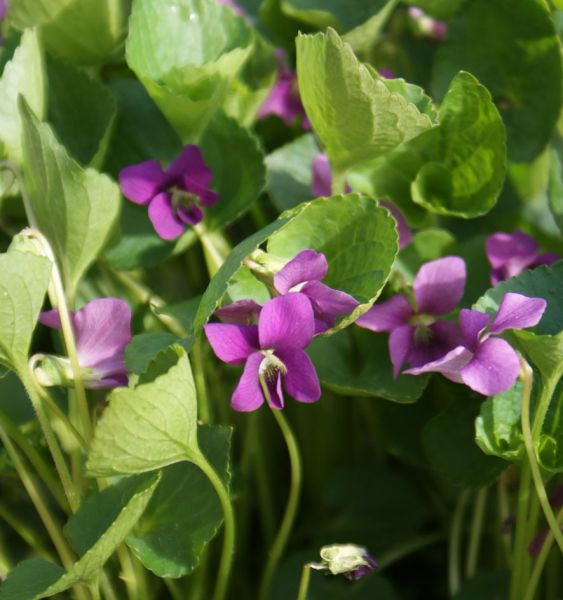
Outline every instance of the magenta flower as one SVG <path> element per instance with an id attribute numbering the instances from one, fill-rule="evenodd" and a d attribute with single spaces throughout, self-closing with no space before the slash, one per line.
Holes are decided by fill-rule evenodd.
<path id="1" fill-rule="evenodd" d="M 231 304 L 215 310 L 214 314 L 224 323 L 246 325 L 253 325 L 258 323 L 258 318 L 262 308 L 262 306 L 253 300 L 249 299 L 242 299 Z"/>
<path id="2" fill-rule="evenodd" d="M 209 188 L 212 178 L 212 173 L 205 163 L 199 147 L 194 145 L 186 145 L 179 156 L 165 171 L 155 159 L 126 167 L 119 173 L 119 182 L 123 195 L 134 203 L 148 206 L 148 215 L 158 235 L 165 240 L 175 239 L 182 234 L 187 225 L 195 225 L 201 221 L 204 215 L 202 207 L 214 205 L 218 199 L 218 194 Z"/>
<path id="3" fill-rule="evenodd" d="M 529 268 L 534 268 L 541 265 L 551 265 L 561 257 L 551 253 L 539 253 L 539 244 L 530 236 L 518 230 L 511 234 L 500 232 L 490 235 L 486 241 L 486 251 L 487 257 L 493 269 L 491 273 L 491 281 L 494 286 L 501 281 L 515 276 Z"/>
<path id="4" fill-rule="evenodd" d="M 435 41 L 440 42 L 446 38 L 448 30 L 448 26 L 446 22 L 432 18 L 421 9 L 413 6 L 409 8 L 408 13 L 416 24 L 421 34 Z"/>
<path id="5" fill-rule="evenodd" d="M 0 22 L 3 21 L 6 15 L 7 11 L 7 1 L 5 0 L 0 0 Z M 0 39 L 1 41 L 1 37 L 0 35 Z"/>
<path id="6" fill-rule="evenodd" d="M 104 389 L 127 385 L 127 371 L 124 361 L 124 352 L 131 339 L 131 310 L 126 302 L 120 299 L 112 298 L 102 298 L 91 301 L 78 311 L 71 313 L 71 319 L 75 335 L 79 364 L 81 368 L 85 386 L 89 388 L 97 388 Z M 52 328 L 61 329 L 61 324 L 58 309 L 41 313 L 39 321 L 43 324 Z"/>
<path id="7" fill-rule="evenodd" d="M 463 338 L 461 343 L 440 358 L 407 370 L 406 373 L 415 375 L 430 372 L 439 372 L 452 381 L 463 383 L 478 393 L 488 396 L 494 396 L 512 388 L 520 371 L 520 361 L 518 355 L 508 342 L 496 336 L 509 329 L 522 329 L 536 325 L 541 319 L 547 304 L 543 298 L 531 298 L 515 293 L 505 293 L 498 310 L 492 321 L 488 315 L 476 310 L 462 309 L 460 313 L 460 322 Z"/>
<path id="8" fill-rule="evenodd" d="M 332 188 L 332 173 L 329 160 L 326 154 L 318 154 L 313 160 L 311 164 L 312 170 L 312 180 L 311 191 L 314 197 L 330 196 Z M 379 200 L 380 204 L 389 210 L 396 222 L 399 241 L 400 250 L 412 242 L 412 234 L 404 216 L 396 205 L 386 200 Z M 351 188 L 346 183 L 345 193 L 351 192 Z"/>
<path id="9" fill-rule="evenodd" d="M 261 310 L 257 325 L 244 325 L 220 323 L 205 324 L 204 328 L 210 345 L 219 359 L 230 364 L 245 364 L 242 376 L 232 396 L 231 406 L 238 411 L 253 411 L 260 407 L 266 398 L 272 408 L 282 409 L 284 405 L 282 384 L 288 394 L 298 401 L 308 403 L 317 401 L 321 394 L 320 385 L 315 369 L 304 349 L 311 342 L 314 332 L 314 318 L 311 304 L 303 294 L 290 294 L 267 301 Z M 261 379 L 268 392 L 268 398 L 264 397 Z"/>
<path id="10" fill-rule="evenodd" d="M 441 357 L 459 344 L 461 340 L 461 332 L 457 324 L 447 321 L 438 321 L 436 317 L 446 314 L 455 308 L 463 296 L 466 277 L 465 263 L 460 257 L 449 256 L 426 263 L 420 268 L 413 283 L 414 299 L 414 308 L 404 295 L 396 295 L 382 303 L 374 306 L 355 322 L 359 326 L 377 332 L 389 332 L 389 350 L 395 378 L 399 375 L 404 363 L 408 362 L 412 367 L 420 367 Z"/>
<path id="11" fill-rule="evenodd" d="M 312 249 L 305 249 L 288 262 L 274 275 L 274 287 L 280 294 L 299 293 L 307 297 L 312 306 L 315 320 L 315 334 L 324 332 L 334 326 L 337 317 L 351 312 L 358 306 L 358 302 L 350 295 L 344 292 L 333 289 L 320 282 L 328 273 L 328 264 L 324 254 L 318 253 Z"/>

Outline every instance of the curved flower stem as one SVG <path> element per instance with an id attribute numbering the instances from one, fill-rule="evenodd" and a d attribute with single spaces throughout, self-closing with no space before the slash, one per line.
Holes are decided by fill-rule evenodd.
<path id="1" fill-rule="evenodd" d="M 222 506 L 224 515 L 224 536 L 222 554 L 218 573 L 216 586 L 213 597 L 214 600 L 225 600 L 233 560 L 235 545 L 235 521 L 234 514 L 228 490 L 219 476 L 204 456 L 200 454 L 195 461 L 190 455 L 190 460 L 196 464 L 205 474 L 214 488 L 218 496 Z"/>
<path id="2" fill-rule="evenodd" d="M 541 575 L 553 544 L 554 538 L 552 531 L 550 530 L 546 538 L 536 559 L 532 573 L 528 583 L 524 597 L 524 600 L 534 600 Z M 561 509 L 557 516 L 557 522 L 560 526 L 563 522 L 563 509 Z"/>
<path id="3" fill-rule="evenodd" d="M 450 531 L 448 555 L 448 584 L 450 596 L 453 597 L 459 589 L 461 581 L 460 570 L 460 559 L 461 547 L 462 529 L 465 511 L 468 499 L 468 492 L 465 491 L 460 494 L 454 513 Z"/>
<path id="4" fill-rule="evenodd" d="M 230 251 L 229 245 L 226 239 L 216 232 L 211 232 L 206 229 L 202 222 L 192 227 L 197 235 L 202 245 L 210 279 L 214 276 L 223 264 Z"/>
<path id="5" fill-rule="evenodd" d="M 543 480 L 537 460 L 534 445 L 534 438 L 532 434 L 530 423 L 530 401 L 532 385 L 532 371 L 529 365 L 522 358 L 522 374 L 523 384 L 521 418 L 521 422 L 524 441 L 532 476 L 537 496 L 551 531 L 562 552 L 563 552 L 563 536 L 552 509 L 544 486 Z"/>
<path id="6" fill-rule="evenodd" d="M 466 566 L 465 573 L 468 580 L 475 574 L 476 570 L 483 523 L 485 509 L 488 489 L 485 487 L 478 491 L 477 495 L 471 528 L 469 544 L 466 562 Z"/>
<path id="7" fill-rule="evenodd" d="M 259 596 L 261 600 L 268 600 L 272 578 L 287 544 L 296 517 L 302 485 L 302 467 L 300 454 L 296 439 L 287 420 L 281 410 L 272 409 L 272 413 L 280 428 L 288 450 L 291 468 L 291 479 L 290 490 L 285 512 L 279 529 L 271 550 L 269 556 L 261 583 Z M 262 376 L 259 376 L 264 395 L 268 400 L 268 392 L 266 384 Z"/>
<path id="8" fill-rule="evenodd" d="M 307 596 L 309 587 L 311 571 L 309 564 L 305 564 L 303 567 L 300 582 L 297 598 L 296 600 L 307 600 Z"/>
<path id="9" fill-rule="evenodd" d="M 521 469 L 516 518 L 516 526 L 513 555 L 511 573 L 510 596 L 510 600 L 520 600 L 521 596 L 521 591 L 529 578 L 530 558 L 527 550 L 528 540 L 528 530 L 529 510 L 532 480 L 530 468 L 527 461 L 523 461 Z"/>

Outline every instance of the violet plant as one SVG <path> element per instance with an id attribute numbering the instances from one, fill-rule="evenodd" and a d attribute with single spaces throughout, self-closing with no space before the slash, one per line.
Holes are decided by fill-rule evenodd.
<path id="1" fill-rule="evenodd" d="M 560 2 L 529 0 L 322 2 L 291 0 L 128 0 L 40 2 L 0 1 L 0 600 L 35 600 L 51 597 L 85 600 L 288 600 L 388 598 L 555 600 L 561 597 L 562 509 L 563 243 Z"/>

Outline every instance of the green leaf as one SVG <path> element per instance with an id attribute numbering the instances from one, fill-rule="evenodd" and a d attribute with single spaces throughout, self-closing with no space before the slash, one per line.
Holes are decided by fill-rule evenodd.
<path id="1" fill-rule="evenodd" d="M 267 181 L 267 190 L 276 208 L 280 212 L 294 207 L 303 202 L 311 200 L 313 196 L 311 191 L 312 177 L 312 159 L 321 152 L 312 134 L 306 134 L 277 149 L 266 157 Z"/>
<path id="2" fill-rule="evenodd" d="M 134 336 L 126 349 L 124 357 L 127 369 L 134 373 L 139 374 L 145 372 L 148 368 L 150 363 L 158 353 L 167 348 L 173 344 L 182 342 L 177 336 L 168 332 L 146 332 Z"/>
<path id="3" fill-rule="evenodd" d="M 162 472 L 162 480 L 136 529 L 127 539 L 127 543 L 144 566 L 160 577 L 180 577 L 191 572 L 197 567 L 203 550 L 219 529 L 223 520 L 223 512 L 215 490 L 203 472 L 193 464 L 185 462 L 165 468 Z M 230 480 L 229 459 L 231 430 L 226 427 L 215 427 L 203 426 L 198 429 L 198 438 L 202 452 L 228 488 Z"/>
<path id="4" fill-rule="evenodd" d="M 419 7 L 427 14 L 437 19 L 444 19 L 446 20 L 452 17 L 458 9 L 461 4 L 462 0 L 402 0 L 406 3 Z"/>
<path id="5" fill-rule="evenodd" d="M 482 403 L 480 413 L 475 422 L 475 428 L 476 442 L 483 452 L 489 455 L 496 456 L 512 462 L 518 462 L 523 454 L 524 448 L 520 421 L 522 394 L 522 384 L 519 380 L 512 388 L 501 394 L 489 398 Z"/>
<path id="6" fill-rule="evenodd" d="M 48 259 L 29 253 L 11 251 L 0 255 L 0 361 L 22 372 L 27 372 L 28 356 L 32 337 L 50 280 L 51 272 L 51 264 Z"/>
<path id="7" fill-rule="evenodd" d="M 552 214 L 558 226 L 561 233 L 563 233 L 563 138 L 559 138 L 558 142 L 554 146 L 550 152 L 550 159 L 549 176 L 548 191 L 549 203 Z"/>
<path id="8" fill-rule="evenodd" d="M 459 592 L 454 595 L 453 600 L 496 600 L 509 597 L 510 589 L 510 581 L 511 575 L 509 570 L 497 570 L 495 571 L 479 573 L 463 584 Z"/>
<path id="9" fill-rule="evenodd" d="M 104 246 L 118 215 L 120 203 L 119 187 L 108 177 L 90 168 L 84 169 L 73 160 L 55 137 L 49 125 L 38 121 L 23 99 L 20 108 L 23 124 L 23 141 L 25 164 L 25 181 L 34 220 L 41 231 L 48 239 L 61 267 L 66 293 L 73 299 L 78 282 Z"/>
<path id="10" fill-rule="evenodd" d="M 418 376 L 404 375 L 394 378 L 390 361 L 386 334 L 377 334 L 354 327 L 352 331 L 348 329 L 329 337 L 317 337 L 309 347 L 308 352 L 314 364 L 321 381 L 326 387 L 339 394 L 351 396 L 365 396 L 382 398 L 401 403 L 413 403 L 422 395 L 428 381 L 428 376 Z"/>
<path id="11" fill-rule="evenodd" d="M 171 367 L 152 381 L 139 383 L 135 388 L 116 388 L 109 397 L 109 404 L 96 430 L 87 465 L 90 476 L 103 477 L 119 474 L 135 474 L 157 469 L 199 455 L 197 440 L 197 404 L 195 388 L 190 363 L 182 346 L 175 345 L 160 353 L 149 368 L 159 361 L 166 360 Z"/>
<path id="12" fill-rule="evenodd" d="M 401 78 L 394 78 L 390 79 L 377 76 L 378 80 L 382 81 L 389 91 L 395 94 L 399 94 L 409 102 L 415 105 L 421 113 L 428 115 L 434 125 L 438 120 L 438 113 L 431 98 L 425 93 L 424 89 L 419 86 L 407 82 Z"/>
<path id="13" fill-rule="evenodd" d="M 430 118 L 399 94 L 392 93 L 383 82 L 374 78 L 366 66 L 358 62 L 351 47 L 330 28 L 326 34 L 299 35 L 297 39 L 297 70 L 301 97 L 309 119 L 325 150 L 336 173 L 341 173 L 353 165 L 386 153 L 404 141 L 414 137 L 432 126 Z"/>
<path id="14" fill-rule="evenodd" d="M 213 0 L 137 0 L 133 5 L 126 48 L 127 63 L 145 86 L 150 95 L 179 133 L 184 142 L 193 141 L 199 137 L 216 111 L 226 98 L 231 82 L 248 57 L 252 49 L 253 35 L 243 19 L 236 16 L 229 7 L 221 6 Z"/>
<path id="15" fill-rule="evenodd" d="M 10 23 L 14 25 L 16 28 L 23 29 L 46 23 L 53 19 L 57 14 L 75 0 L 11 0 L 10 5 L 10 10 L 7 17 Z"/>
<path id="16" fill-rule="evenodd" d="M 502 188 L 505 172 L 505 150 L 504 129 L 501 118 L 486 89 L 469 73 L 460 72 L 454 79 L 439 111 L 440 124 L 405 143 L 386 155 L 357 167 L 356 172 L 350 178 L 351 185 L 355 188 L 378 197 L 384 197 L 396 202 L 409 218 L 416 223 L 422 223 L 424 212 L 413 206 L 412 201 L 432 212 L 466 218 L 473 218 L 486 213 L 494 206 Z"/>
<path id="17" fill-rule="evenodd" d="M 0 140 L 4 146 L 8 157 L 20 164 L 22 160 L 22 126 L 21 117 L 18 111 L 18 96 L 22 95 L 39 118 L 43 118 L 45 111 L 45 80 L 41 50 L 36 30 L 29 29 L 25 31 L 21 38 L 21 41 L 12 58 L 5 66 L 0 83 Z"/>
<path id="18" fill-rule="evenodd" d="M 152 308 L 155 314 L 163 316 L 170 316 L 179 322 L 186 331 L 190 333 L 194 332 L 194 320 L 199 304 L 201 301 L 201 296 L 197 296 L 179 303 Z"/>
<path id="19" fill-rule="evenodd" d="M 270 236 L 267 246 L 268 252 L 289 260 L 304 248 L 312 248 L 324 254 L 328 262 L 328 273 L 322 282 L 331 287 L 349 293 L 361 303 L 350 315 L 339 322 L 336 329 L 344 327 L 370 308 L 379 295 L 389 276 L 397 251 L 397 237 L 395 222 L 386 209 L 380 207 L 374 199 L 357 194 L 317 199 L 303 206 L 299 213 L 285 226 Z"/>
<path id="20" fill-rule="evenodd" d="M 99 81 L 89 77 L 82 71 L 72 65 L 49 58 L 47 62 L 48 88 L 48 120 L 52 125 L 60 140 L 77 161 L 84 165 L 91 164 L 97 167 L 101 165 L 108 145 L 116 112 L 116 102 L 109 89 Z"/>
<path id="21" fill-rule="evenodd" d="M 550 139 L 559 115 L 562 101 L 561 90 L 562 76 L 560 46 L 546 2 L 542 0 L 522 0 L 516 3 L 510 0 L 499 0 L 492 3 L 488 0 L 474 0 L 466 3 L 450 22 L 448 35 L 438 52 L 434 66 L 433 87 L 438 98 L 443 95 L 451 78 L 461 69 L 471 72 L 489 89 L 502 111 L 507 130 L 509 157 L 515 161 L 529 161 L 540 153 Z"/>
<path id="22" fill-rule="evenodd" d="M 282 11 L 291 18 L 298 20 L 316 29 L 324 29 L 328 27 L 332 27 L 340 31 L 347 31 L 363 23 L 379 11 L 387 0 L 377 0 L 373 2 L 365 2 L 365 0 L 349 0 L 344 3 L 339 0 L 282 0 L 281 5 Z"/>
<path id="23" fill-rule="evenodd" d="M 265 175 L 264 158 L 257 139 L 233 119 L 220 112 L 210 124 L 201 140 L 201 147 L 206 162 L 213 174 L 212 187 L 218 191 L 219 199 L 216 205 L 206 209 L 205 225 L 208 230 L 223 228 L 243 214 L 257 199 L 265 185 Z"/>
<path id="24" fill-rule="evenodd" d="M 563 472 L 563 383 L 560 381 L 551 400 L 549 408 L 536 447 L 537 457 L 542 467 L 548 471 L 554 473 L 559 473 Z"/>
<path id="25" fill-rule="evenodd" d="M 100 537 L 93 537 L 97 532 L 97 528 L 88 520 L 94 513 L 98 518 L 102 516 L 92 503 L 87 501 L 83 513 L 78 512 L 73 519 L 77 519 L 80 527 L 87 525 L 86 535 L 88 539 L 93 538 L 95 542 L 67 573 L 57 566 L 42 559 L 22 562 L 13 569 L 0 589 L 0 600 L 37 600 L 59 594 L 79 583 L 91 583 L 96 581 L 104 564 L 116 550 L 140 518 L 159 481 L 158 475 L 145 478 L 138 479 L 135 488 L 123 490 L 131 485 L 127 482 L 119 484 L 125 496 L 121 498 L 116 497 L 115 490 L 109 489 L 107 494 L 112 496 L 115 501 L 123 500 L 118 511 L 111 510 L 105 517 L 115 517 L 112 521 L 106 519 L 109 526 Z M 80 547 L 84 547 L 83 539 L 84 532 L 76 534 L 76 529 L 72 528 Z M 102 500 L 104 507 L 108 504 L 106 495 Z"/>

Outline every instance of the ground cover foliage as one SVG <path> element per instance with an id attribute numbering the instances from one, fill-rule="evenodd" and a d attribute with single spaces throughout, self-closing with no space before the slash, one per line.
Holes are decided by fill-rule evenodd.
<path id="1" fill-rule="evenodd" d="M 562 70 L 563 2 L 549 0 L 0 0 L 0 600 L 31 600 L 49 597 L 89 600 L 363 599 L 554 600 L 562 597 L 563 507 L 563 171 Z"/>

